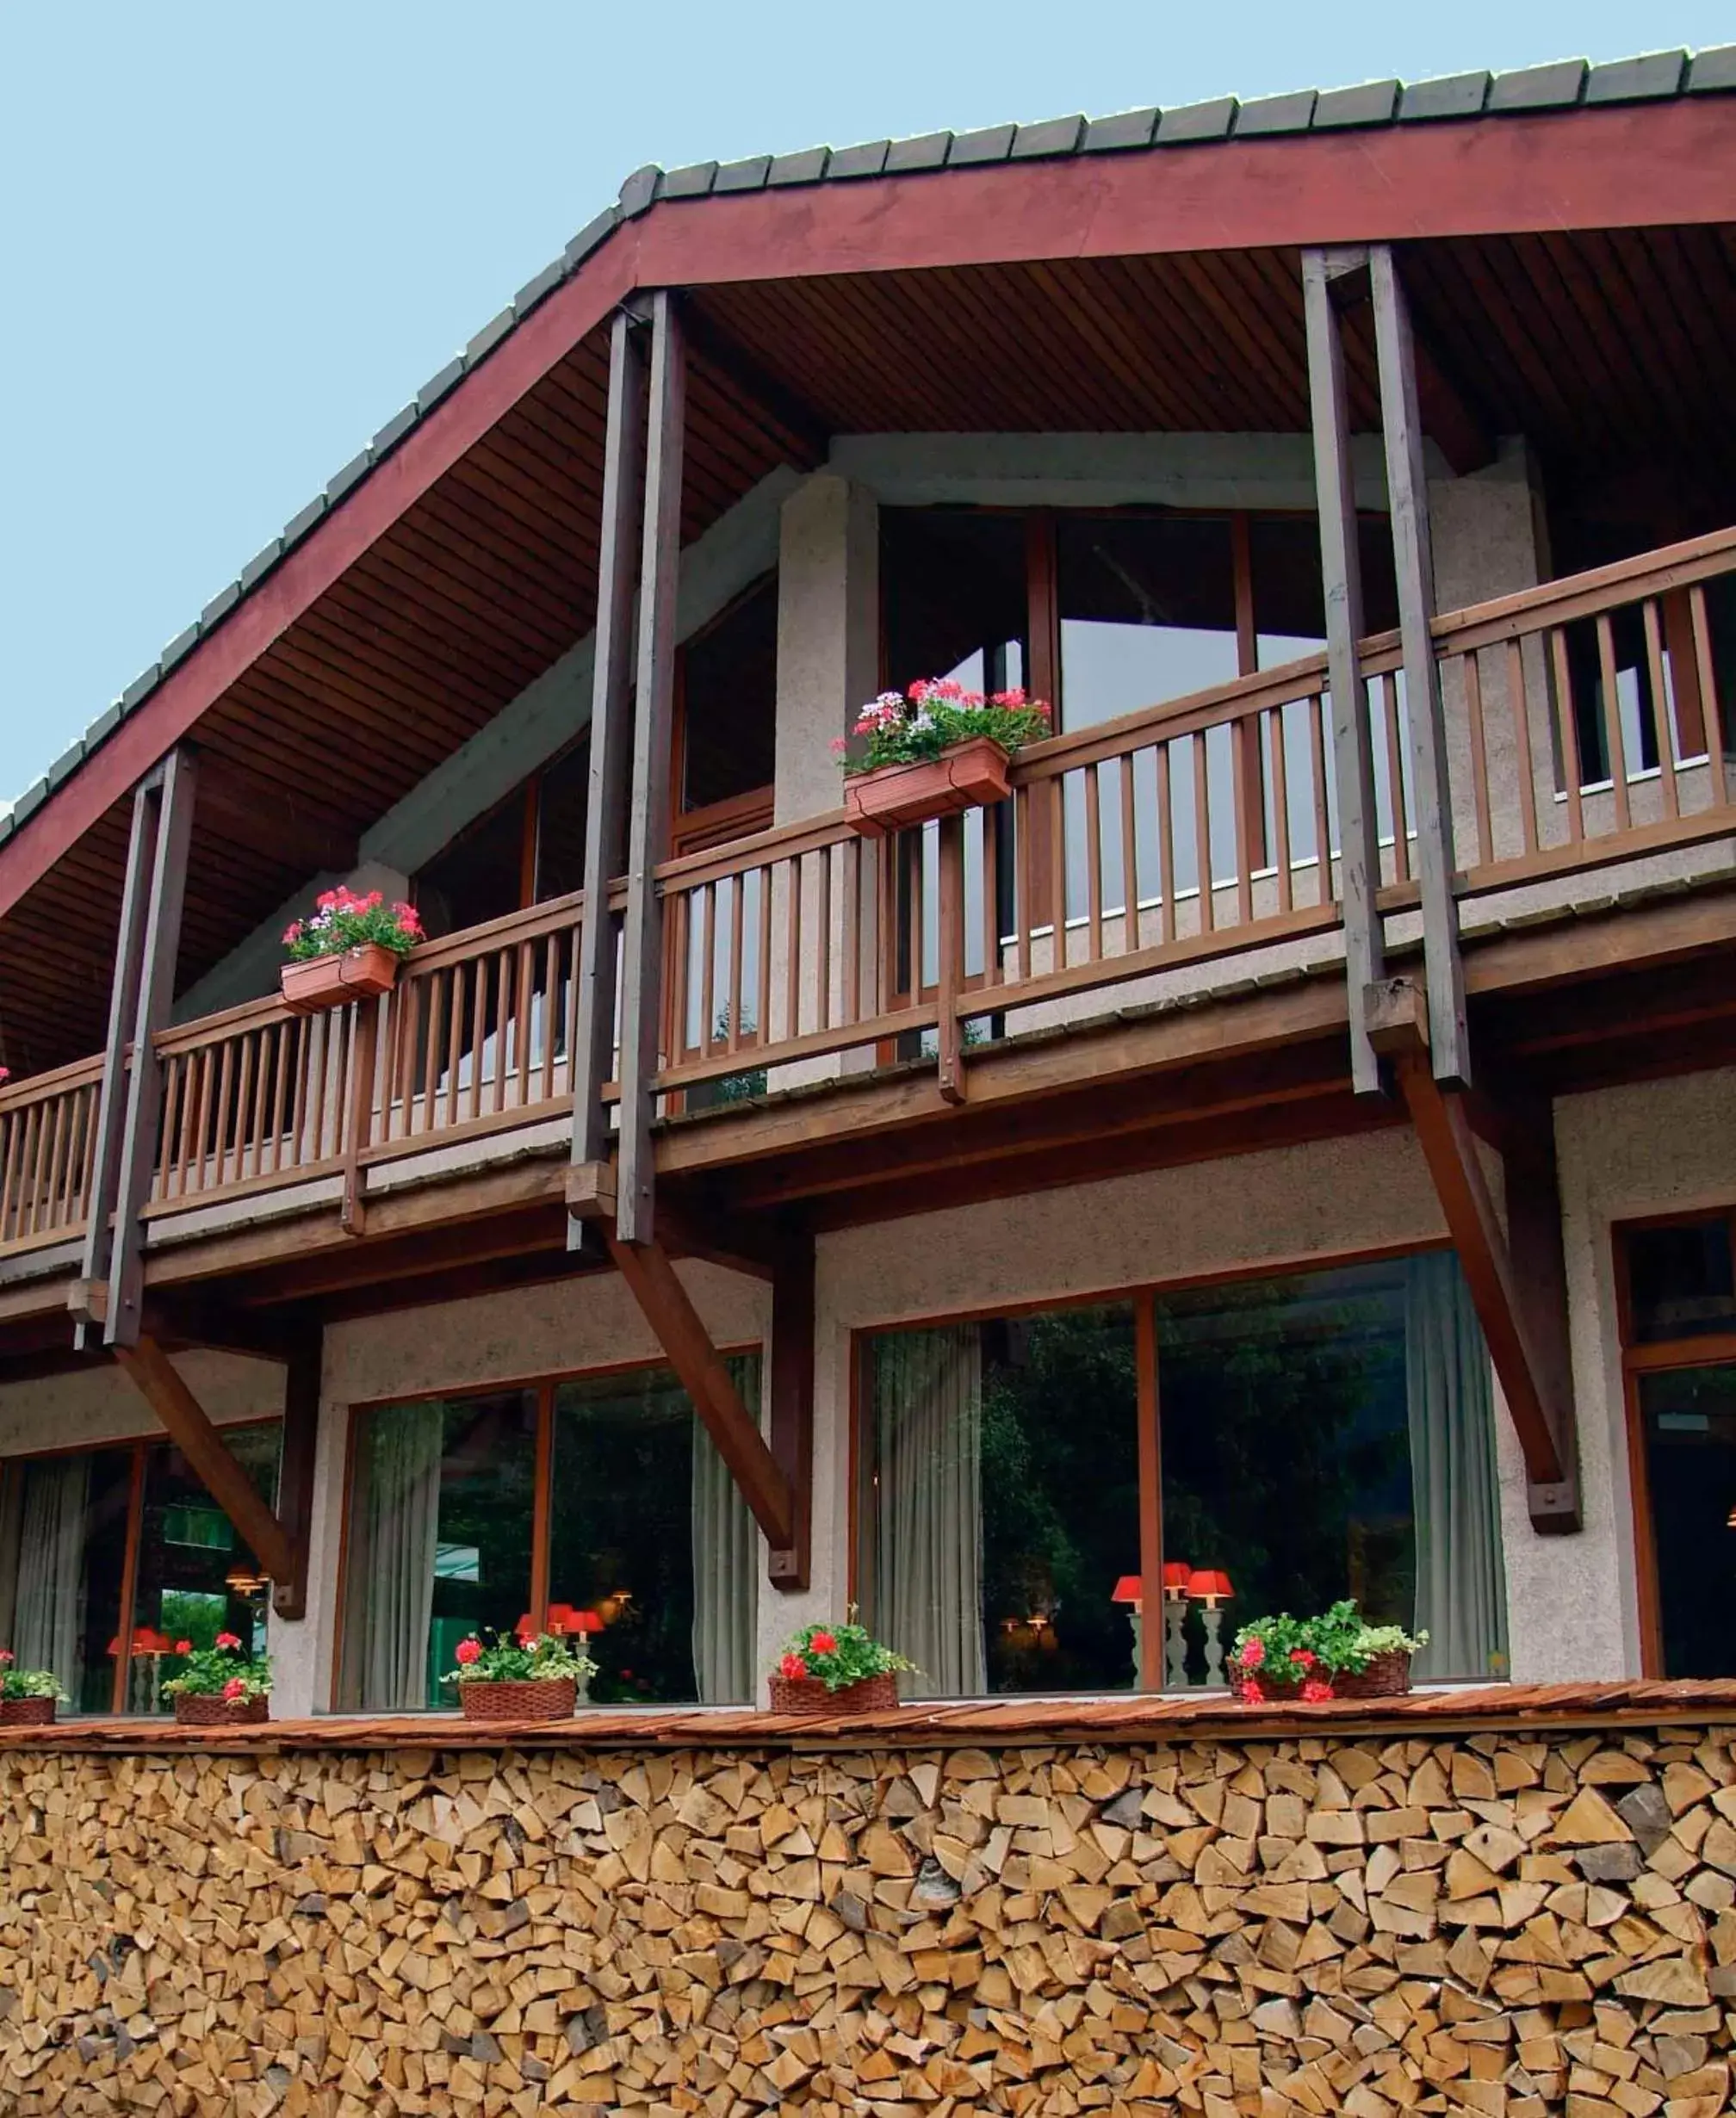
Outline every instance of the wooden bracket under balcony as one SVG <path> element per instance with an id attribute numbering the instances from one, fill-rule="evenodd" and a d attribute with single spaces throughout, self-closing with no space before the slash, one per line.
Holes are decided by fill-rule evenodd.
<path id="1" fill-rule="evenodd" d="M 1581 1528 L 1575 1425 L 1567 1353 L 1565 1275 L 1561 1260 L 1560 1214 L 1547 1122 L 1522 1129 L 1533 1147 L 1522 1156 L 1510 1146 L 1505 1159 L 1507 1221 L 1504 1229 L 1491 1194 L 1474 1136 L 1473 1112 L 1465 1095 L 1436 1081 L 1430 1054 L 1426 997 L 1417 982 L 1403 976 L 1380 981 L 1365 990 L 1365 1013 L 1374 1047 L 1392 1067 L 1445 1217 L 1525 1462 L 1530 1518 L 1539 1533 L 1566 1533 Z M 1510 1143 L 1522 1130 L 1508 1124 L 1503 1132 Z"/>

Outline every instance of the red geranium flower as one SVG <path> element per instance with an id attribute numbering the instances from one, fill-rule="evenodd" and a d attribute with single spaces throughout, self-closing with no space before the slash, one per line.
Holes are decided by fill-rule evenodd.
<path id="1" fill-rule="evenodd" d="M 473 1637 L 460 1642 L 455 1650 L 456 1659 L 461 1666 L 468 1666 L 480 1659 L 483 1650 L 480 1642 Z"/>
<path id="2" fill-rule="evenodd" d="M 239 1650 L 243 1644 L 239 1636 L 226 1631 L 217 1634 L 214 1644 L 216 1649 L 232 1650 Z"/>
<path id="3" fill-rule="evenodd" d="M 808 1674 L 806 1665 L 800 1654 L 790 1652 L 784 1655 L 779 1663 L 779 1673 L 784 1679 L 796 1680 L 806 1677 Z"/>
<path id="4" fill-rule="evenodd" d="M 222 1689 L 222 1697 L 226 1700 L 235 1700 L 246 1696 L 246 1685 L 243 1679 L 238 1676 L 227 1681 Z"/>
<path id="5" fill-rule="evenodd" d="M 1248 1640 L 1240 1651 L 1238 1661 L 1244 1669 L 1257 1669 L 1263 1662 L 1265 1654 L 1264 1643 L 1256 1637 Z"/>
<path id="6" fill-rule="evenodd" d="M 1261 1703 L 1263 1698 L 1263 1694 L 1259 1682 L 1250 1680 L 1239 1686 L 1239 1694 L 1244 1703 L 1251 1704 Z"/>
<path id="7" fill-rule="evenodd" d="M 837 1643 L 834 1636 L 828 1632 L 819 1630 L 810 1635 L 809 1647 L 811 1653 L 821 1655 L 830 1655 L 836 1651 Z"/>
<path id="8" fill-rule="evenodd" d="M 1317 1658 L 1311 1651 L 1299 1648 L 1289 1651 L 1288 1661 L 1305 1669 L 1313 1668 Z"/>
<path id="9" fill-rule="evenodd" d="M 1331 1683 L 1318 1679 L 1310 1679 L 1303 1683 L 1300 1694 L 1303 1700 L 1309 1702 L 1318 1702 L 1332 1700 L 1334 1694 Z"/>
<path id="10" fill-rule="evenodd" d="M 16 1657 L 13 1651 L 9 1649 L 0 1650 L 0 1665 L 9 1666 L 15 1662 Z"/>
<path id="11" fill-rule="evenodd" d="M 185 1656 L 192 1652 L 192 1643 L 187 1639 L 181 1639 L 175 1642 L 174 1651 L 177 1656 Z"/>

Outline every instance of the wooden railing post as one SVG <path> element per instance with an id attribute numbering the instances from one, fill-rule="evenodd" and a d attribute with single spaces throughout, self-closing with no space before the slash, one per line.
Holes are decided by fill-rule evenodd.
<path id="1" fill-rule="evenodd" d="M 1409 756 L 1415 808 L 1432 1062 L 1442 1082 L 1468 1087 L 1471 1069 L 1456 899 L 1451 791 L 1440 674 L 1430 632 L 1435 610 L 1435 591 L 1414 344 L 1405 294 L 1389 245 L 1375 245 L 1369 254 L 1390 511 L 1405 680 Z M 1392 792 L 1396 835 L 1405 830 L 1402 790 L 1396 783 Z"/>
<path id="2" fill-rule="evenodd" d="M 1302 257 L 1308 369 L 1332 709 L 1333 768 L 1338 799 L 1340 853 L 1339 895 L 1345 940 L 1353 1084 L 1361 1093 L 1379 1093 L 1381 1085 L 1378 1059 L 1369 1036 L 1361 996 L 1384 973 L 1384 938 L 1376 901 L 1380 874 L 1369 715 L 1356 652 L 1364 630 L 1348 401 L 1341 325 L 1335 290 L 1367 268 L 1366 251 L 1309 250 Z M 1330 866 L 1330 848 L 1321 848 L 1321 859 Z"/>
<path id="3" fill-rule="evenodd" d="M 685 356 L 676 297 L 661 289 L 652 299 L 652 338 L 644 528 L 642 556 L 632 790 L 623 950 L 620 1080 L 620 1143 L 616 1213 L 617 1233 L 623 1243 L 649 1243 L 654 1236 L 654 1174 L 652 1133 L 661 1022 L 662 919 L 654 870 L 667 843 L 685 417 Z"/>
<path id="4" fill-rule="evenodd" d="M 571 1063 L 574 1103 L 568 1195 L 568 1248 L 578 1249 L 584 1239 L 584 1217 L 612 1202 L 609 1118 L 602 1092 L 613 1070 L 617 988 L 617 928 L 609 903 L 611 882 L 622 865 L 630 721 L 629 641 L 636 577 L 632 544 L 642 511 L 644 470 L 644 332 L 642 320 L 623 310 L 614 319 L 611 335 L 590 745 L 583 910 L 577 938 L 575 1036 Z"/>
<path id="5" fill-rule="evenodd" d="M 964 818 L 956 814 L 941 818 L 939 827 L 937 1008 L 938 1084 L 941 1096 L 949 1102 L 962 1103 L 966 1096 L 962 1056 L 963 1024 L 959 1012 L 964 981 Z M 919 930 L 912 945 L 920 954 L 922 938 Z M 912 984 L 920 991 L 920 969 Z"/>

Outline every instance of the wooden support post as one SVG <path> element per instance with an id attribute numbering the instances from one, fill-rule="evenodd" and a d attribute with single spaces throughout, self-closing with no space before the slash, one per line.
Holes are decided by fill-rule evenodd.
<path id="1" fill-rule="evenodd" d="M 1390 246 L 1378 244 L 1369 252 L 1390 511 L 1403 650 L 1411 790 L 1415 813 L 1432 1058 L 1438 1081 L 1468 1087 L 1472 1077 L 1454 870 L 1453 810 L 1440 676 L 1430 632 L 1435 592 L 1415 349 L 1406 297 Z M 1405 828 L 1402 791 L 1395 786 L 1392 794 L 1395 833 Z"/>
<path id="2" fill-rule="evenodd" d="M 570 1250 L 582 1247 L 585 1220 L 614 1213 L 615 1180 L 610 1164 L 610 1124 L 602 1089 L 613 1073 L 617 991 L 617 927 L 609 906 L 610 883 L 623 864 L 631 710 L 629 645 L 636 574 L 632 542 L 642 512 L 644 469 L 644 330 L 639 320 L 623 309 L 613 319 L 605 435 L 598 608 L 589 750 L 584 904 L 577 946 L 577 1002 L 567 1243 Z"/>
<path id="3" fill-rule="evenodd" d="M 164 767 L 160 763 L 135 788 L 93 1150 L 85 1235 L 79 1276 L 67 1298 L 75 1320 L 74 1344 L 81 1352 L 94 1345 L 105 1310 L 111 1254 L 113 1218 L 127 1099 L 127 1053 L 137 1012 L 139 982 L 157 839 Z"/>
<path id="4" fill-rule="evenodd" d="M 1559 1265 L 1559 1210 L 1552 1180 L 1540 1184 L 1535 1170 L 1509 1181 L 1509 1229 L 1504 1229 L 1485 1176 L 1465 1096 L 1438 1081 L 1429 1052 L 1426 997 L 1414 981 L 1395 977 L 1368 991 L 1366 1009 L 1376 1049 L 1390 1058 L 1446 1219 L 1526 1463 L 1530 1520 L 1540 1533 L 1569 1533 L 1581 1527 L 1571 1386 L 1565 1366 L 1565 1279 Z M 1513 1240 L 1514 1199 L 1521 1201 L 1516 1240 Z M 1547 1310 L 1556 1321 L 1540 1329 L 1539 1315 Z M 1553 1211 L 1553 1229 L 1542 1224 Z"/>
<path id="5" fill-rule="evenodd" d="M 323 1330 L 318 1321 L 297 1322 L 290 1340 L 285 1377 L 283 1427 L 279 1465 L 276 1514 L 289 1547 L 290 1571 L 287 1579 L 272 1578 L 272 1609 L 277 1617 L 297 1621 L 305 1616 L 323 1365 Z"/>
<path id="6" fill-rule="evenodd" d="M 620 1078 L 621 1116 L 616 1229 L 624 1243 L 650 1243 L 654 1231 L 654 1085 L 660 1056 L 662 918 L 654 872 L 667 845 L 685 418 L 685 356 L 676 298 L 661 289 L 653 298 L 645 515 L 640 580 L 637 687 L 624 935 Z"/>
<path id="7" fill-rule="evenodd" d="M 1353 1086 L 1359 1093 L 1375 1094 L 1381 1087 L 1378 1062 L 1361 1011 L 1361 996 L 1384 972 L 1384 938 L 1376 900 L 1380 872 L 1369 714 L 1356 653 L 1364 627 L 1345 369 L 1336 292 L 1366 267 L 1366 252 L 1308 250 L 1302 257 L 1308 368 L 1332 713 L 1333 767 L 1338 802 L 1339 895 L 1345 938 Z"/>
<path id="8" fill-rule="evenodd" d="M 796 1545 L 796 1502 L 790 1480 L 769 1449 L 660 1242 L 628 1242 L 611 1232 L 608 1236 L 611 1254 L 773 1551 L 789 1551 Z"/>
<path id="9" fill-rule="evenodd" d="M 126 1104 L 114 1191 L 114 1218 L 104 1329 L 105 1344 L 116 1347 L 136 1344 L 140 1337 L 143 1294 L 143 1210 L 147 1201 L 154 1162 L 161 1099 L 161 1069 L 153 1038 L 168 1023 L 173 993 L 196 782 L 193 753 L 183 745 L 165 759 L 157 804 L 154 858 L 140 953 Z"/>
<path id="10" fill-rule="evenodd" d="M 805 1229 L 790 1241 L 774 1273 L 769 1389 L 771 1452 L 790 1486 L 792 1497 L 792 1536 L 788 1547 L 772 1547 L 768 1555 L 768 1579 L 773 1587 L 790 1593 L 806 1589 L 810 1569 L 815 1328 L 815 1251 L 812 1232 Z"/>
<path id="11" fill-rule="evenodd" d="M 117 1343 L 115 1359 L 140 1391 L 208 1491 L 249 1545 L 264 1572 L 276 1582 L 294 1583 L 297 1570 L 290 1539 L 166 1354 L 153 1339 L 142 1335 L 134 1344 Z"/>

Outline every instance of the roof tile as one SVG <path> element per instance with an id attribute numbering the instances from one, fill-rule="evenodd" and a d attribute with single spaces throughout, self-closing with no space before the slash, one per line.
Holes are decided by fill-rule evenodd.
<path id="1" fill-rule="evenodd" d="M 208 629 L 220 621 L 240 600 L 241 588 L 238 581 L 231 581 L 202 610 L 200 622 L 202 629 Z"/>
<path id="2" fill-rule="evenodd" d="M 468 367 L 480 362 L 503 339 L 511 333 L 518 319 L 516 304 L 501 311 L 467 342 L 462 363 Z M 423 401 L 425 393 L 418 393 L 418 403 Z"/>
<path id="3" fill-rule="evenodd" d="M 1389 124 L 1395 115 L 1400 84 L 1395 78 L 1365 84 L 1319 94 L 1314 107 L 1313 127 L 1317 130 Z"/>
<path id="4" fill-rule="evenodd" d="M 333 505 L 353 487 L 369 468 L 371 459 L 369 449 L 364 449 L 329 480 L 325 490 L 328 503 Z"/>
<path id="5" fill-rule="evenodd" d="M 1689 93 L 1700 93 L 1736 90 L 1736 44 L 1696 53 L 1691 59 L 1685 86 Z"/>
<path id="6" fill-rule="evenodd" d="M 1584 101 L 1588 105 L 1674 97 L 1680 90 L 1688 55 L 1683 50 L 1652 53 L 1592 67 L 1586 84 Z"/>
<path id="7" fill-rule="evenodd" d="M 50 789 L 57 787 L 71 774 L 84 758 L 86 749 L 86 739 L 79 738 L 48 767 L 46 779 Z"/>
<path id="8" fill-rule="evenodd" d="M 768 186 L 776 187 L 820 182 L 826 176 L 831 150 L 823 146 L 772 158 L 767 179 Z"/>
<path id="9" fill-rule="evenodd" d="M 400 409 L 372 437 L 370 447 L 374 461 L 381 460 L 413 427 L 419 415 L 417 403 L 413 401 Z"/>
<path id="10" fill-rule="evenodd" d="M 1240 104 L 1234 129 L 1237 137 L 1293 133 L 1309 129 L 1318 94 L 1311 90 L 1268 97 Z"/>
<path id="11" fill-rule="evenodd" d="M 1156 144 L 1160 146 L 1192 144 L 1227 138 L 1237 119 L 1239 105 L 1234 96 L 1219 98 L 1163 111 L 1156 127 Z"/>
<path id="12" fill-rule="evenodd" d="M 15 828 L 24 821 L 46 799 L 49 791 L 49 782 L 43 777 L 28 788 L 13 802 L 9 821 L 11 827 Z"/>
<path id="13" fill-rule="evenodd" d="M 136 678 L 121 693 L 119 703 L 123 714 L 129 714 L 156 689 L 161 676 L 161 663 L 153 663 Z"/>
<path id="14" fill-rule="evenodd" d="M 834 151 L 830 155 L 827 173 L 828 180 L 845 180 L 880 175 L 885 167 L 890 142 L 884 139 Z"/>
<path id="15" fill-rule="evenodd" d="M 118 725 L 122 716 L 120 703 L 116 700 L 84 731 L 84 746 L 87 751 L 95 748 Z M 165 672 L 169 666 L 165 658 L 164 666 Z M 189 629 L 194 631 L 196 638 L 196 629 Z"/>
<path id="16" fill-rule="evenodd" d="M 184 629 L 163 649 L 159 666 L 165 675 L 190 653 L 201 637 L 200 626 L 195 622 Z"/>
<path id="17" fill-rule="evenodd" d="M 418 415 L 427 412 L 446 395 L 462 378 L 467 370 L 467 360 L 465 355 L 456 357 L 427 381 L 417 393 L 415 409 Z"/>
<path id="18" fill-rule="evenodd" d="M 665 174 L 660 195 L 665 200 L 699 197 L 709 193 L 718 171 L 718 164 L 713 160 L 686 166 Z"/>
<path id="19" fill-rule="evenodd" d="M 954 167 L 1004 161 L 1010 152 L 1016 128 L 1011 122 L 983 128 L 954 136 L 949 155 L 949 166 Z"/>
<path id="20" fill-rule="evenodd" d="M 1019 126 L 1012 152 L 1012 159 L 1022 159 L 1070 155 L 1077 151 L 1087 121 L 1081 115 Z"/>
<path id="21" fill-rule="evenodd" d="M 283 553 L 283 541 L 279 537 L 274 539 L 244 566 L 239 577 L 238 586 L 242 594 L 247 592 L 278 562 Z"/>
<path id="22" fill-rule="evenodd" d="M 1571 59 L 1497 75 L 1491 83 L 1487 108 L 1491 113 L 1566 107 L 1578 103 L 1588 67 L 1583 59 Z"/>
<path id="23" fill-rule="evenodd" d="M 528 282 L 515 294 L 512 306 L 515 319 L 521 320 L 560 285 L 566 276 L 565 259 L 556 259 Z M 471 357 L 480 357 L 473 353 Z"/>
<path id="24" fill-rule="evenodd" d="M 662 172 L 657 164 L 647 164 L 632 173 L 621 186 L 617 207 L 623 218 L 633 218 L 648 209 L 656 198 Z"/>
<path id="25" fill-rule="evenodd" d="M 913 173 L 944 167 L 952 136 L 950 132 L 938 132 L 890 143 L 884 166 L 885 174 Z"/>
<path id="26" fill-rule="evenodd" d="M 618 223 L 622 216 L 617 207 L 611 206 L 593 218 L 567 245 L 563 253 L 564 263 L 569 270 L 574 268 L 599 246 Z"/>
<path id="27" fill-rule="evenodd" d="M 291 519 L 282 531 L 282 540 L 286 549 L 301 541 L 325 514 L 328 504 L 324 492 L 318 494 Z"/>
<path id="28" fill-rule="evenodd" d="M 1403 85 L 1398 115 L 1400 121 L 1464 118 L 1480 115 L 1486 100 L 1491 77 L 1487 71 L 1458 74 Z"/>
<path id="29" fill-rule="evenodd" d="M 714 189 L 718 193 L 758 190 L 765 187 L 771 164 L 770 155 L 760 155 L 719 166 L 716 170 Z"/>
<path id="30" fill-rule="evenodd" d="M 1081 152 L 1107 152 L 1150 147 L 1160 113 L 1152 106 L 1088 121 L 1080 144 Z"/>

